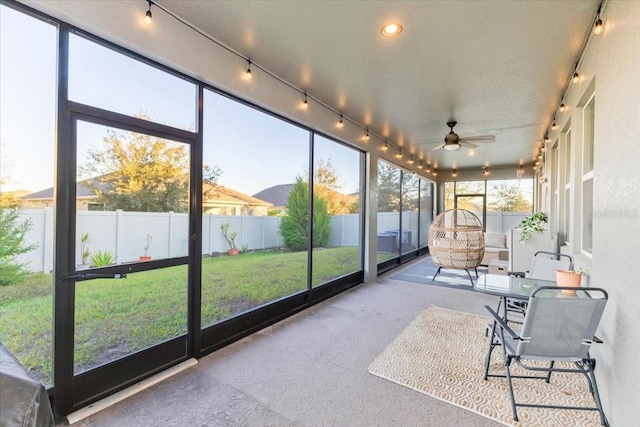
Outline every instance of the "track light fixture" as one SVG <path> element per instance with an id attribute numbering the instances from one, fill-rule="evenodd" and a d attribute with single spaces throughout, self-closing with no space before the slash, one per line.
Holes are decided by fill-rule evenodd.
<path id="1" fill-rule="evenodd" d="M 421 160 L 418 165 L 419 170 L 420 169 L 423 169 L 424 165 L 423 166 L 423 161 Z"/>
<path id="2" fill-rule="evenodd" d="M 580 79 L 580 76 L 578 72 L 576 71 L 573 76 L 572 78 L 572 82 L 575 84 L 579 83 Z"/>
<path id="3" fill-rule="evenodd" d="M 432 176 L 433 175 L 434 177 L 437 176 L 438 171 L 437 168 L 434 168 Z"/>
<path id="4" fill-rule="evenodd" d="M 151 7 L 153 3 L 151 0 L 147 0 L 148 4 L 148 9 L 145 15 L 145 16 L 144 20 L 146 24 L 150 24 L 152 21 L 152 16 Z"/>
<path id="5" fill-rule="evenodd" d="M 551 129 L 554 130 L 558 129 L 557 128 L 557 125 L 555 119 L 554 119 L 552 123 Z"/>
<path id="6" fill-rule="evenodd" d="M 429 165 L 427 165 L 426 169 L 426 173 L 430 173 L 431 171 L 431 169 Z"/>
<path id="7" fill-rule="evenodd" d="M 603 31 L 603 23 L 600 16 L 601 10 L 601 5 L 599 5 L 597 12 L 597 18 L 594 24 L 593 31 L 594 35 L 600 35 Z"/>
<path id="8" fill-rule="evenodd" d="M 369 141 L 370 137 L 368 128 L 367 130 L 366 128 L 366 132 L 365 139 L 367 141 Z"/>
<path id="9" fill-rule="evenodd" d="M 550 141 L 550 137 L 549 139 L 548 134 L 545 134 L 544 140 L 544 144 L 548 144 Z M 542 149 L 544 152 L 545 148 L 545 145 L 543 145 Z"/>
<path id="10" fill-rule="evenodd" d="M 387 151 L 388 149 L 388 142 L 385 140 L 384 146 L 382 147 L 382 151 Z"/>
<path id="11" fill-rule="evenodd" d="M 303 109 L 307 109 L 308 107 L 308 97 L 306 91 L 304 94 L 304 98 L 302 103 L 302 107 Z"/>
<path id="12" fill-rule="evenodd" d="M 395 156 L 396 158 L 401 159 L 403 156 L 402 149 L 399 149 L 397 154 Z"/>
<path id="13" fill-rule="evenodd" d="M 559 108 L 560 113 L 561 112 L 564 112 L 566 110 L 566 106 L 565 106 L 564 102 L 562 102 Z"/>
<path id="14" fill-rule="evenodd" d="M 337 129 L 338 128 L 342 128 L 344 125 L 343 116 L 341 113 L 340 116 L 339 120 L 336 124 Z"/>
<path id="15" fill-rule="evenodd" d="M 489 173 L 487 167 L 483 167 L 482 170 L 483 168 L 482 174 L 484 175 L 488 175 Z"/>
<path id="16" fill-rule="evenodd" d="M 251 79 L 252 77 L 251 64 L 251 60 L 249 59 L 247 59 L 248 65 L 248 67 L 246 71 L 246 77 L 247 79 Z"/>
<path id="17" fill-rule="evenodd" d="M 452 177 L 457 177 L 457 174 L 456 169 L 453 169 L 452 173 Z"/>
<path id="18" fill-rule="evenodd" d="M 408 162 L 408 164 L 413 164 L 414 162 L 414 157 L 412 154 Z"/>

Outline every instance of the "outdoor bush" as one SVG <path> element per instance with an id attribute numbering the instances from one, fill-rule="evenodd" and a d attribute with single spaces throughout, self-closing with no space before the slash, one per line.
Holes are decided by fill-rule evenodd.
<path id="1" fill-rule="evenodd" d="M 24 264 L 15 262 L 17 256 L 33 250 L 36 245 L 25 245 L 25 236 L 31 226 L 31 222 L 28 220 L 20 221 L 17 209 L 12 209 L 0 208 L 0 285 L 12 285 L 18 283 L 23 280 L 28 273 Z"/>
<path id="2" fill-rule="evenodd" d="M 283 238 L 285 246 L 294 251 L 306 250 L 308 246 L 308 223 L 309 219 L 308 210 L 309 189 L 308 184 L 298 177 L 296 182 L 289 195 L 287 202 L 287 214 L 282 219 L 280 223 L 280 232 Z M 328 245 L 330 234 L 330 220 L 327 210 L 327 204 L 323 199 L 314 194 L 313 203 L 313 247 L 323 247 Z"/>
<path id="3" fill-rule="evenodd" d="M 110 251 L 101 252 L 100 250 L 92 255 L 91 259 L 93 266 L 98 267 L 107 266 L 115 263 L 116 259 Z"/>

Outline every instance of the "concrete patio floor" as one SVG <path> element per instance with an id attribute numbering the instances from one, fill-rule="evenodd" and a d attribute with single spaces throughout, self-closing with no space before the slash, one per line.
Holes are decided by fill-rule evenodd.
<path id="1" fill-rule="evenodd" d="M 75 424 L 79 426 L 470 426 L 493 426 L 502 425 L 475 414 L 367 373 L 367 367 L 408 324 L 430 304 L 472 313 L 485 314 L 484 304 L 495 305 L 495 297 L 467 291 L 394 280 L 388 277 L 422 260 L 418 259 L 379 277 L 376 283 L 364 284 L 324 302 L 200 359 L 197 365 Z"/>

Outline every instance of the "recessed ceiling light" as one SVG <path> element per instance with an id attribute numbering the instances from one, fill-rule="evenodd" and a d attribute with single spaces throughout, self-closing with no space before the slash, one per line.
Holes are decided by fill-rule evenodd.
<path id="1" fill-rule="evenodd" d="M 381 29 L 381 34 L 386 37 L 391 37 L 399 35 L 402 31 L 403 29 L 402 25 L 401 25 L 397 23 L 391 23 L 389 24 L 385 24 Z"/>

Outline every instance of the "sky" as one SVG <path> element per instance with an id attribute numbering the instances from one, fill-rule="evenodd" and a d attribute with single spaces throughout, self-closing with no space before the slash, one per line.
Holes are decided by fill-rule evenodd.
<path id="1" fill-rule="evenodd" d="M 0 5 L 0 140 L 1 176 L 4 182 L 2 191 L 22 190 L 37 191 L 53 186 L 54 172 L 56 44 L 56 28 L 50 25 Z M 218 183 L 250 195 L 274 185 L 294 183 L 296 177 L 308 171 L 309 135 L 307 131 L 210 91 L 205 91 L 204 148 L 204 164 L 219 166 L 223 173 Z M 153 121 L 193 131 L 196 120 L 196 86 L 188 82 L 72 34 L 70 38 L 70 75 L 69 96 L 71 100 L 132 116 L 143 113 Z M 315 149 L 315 158 L 330 159 L 338 172 L 341 192 L 350 193 L 359 190 L 359 152 L 318 137 Z M 87 148 L 100 149 L 106 130 L 103 126 L 82 126 L 82 141 L 78 141 L 78 166 L 84 162 Z"/>

